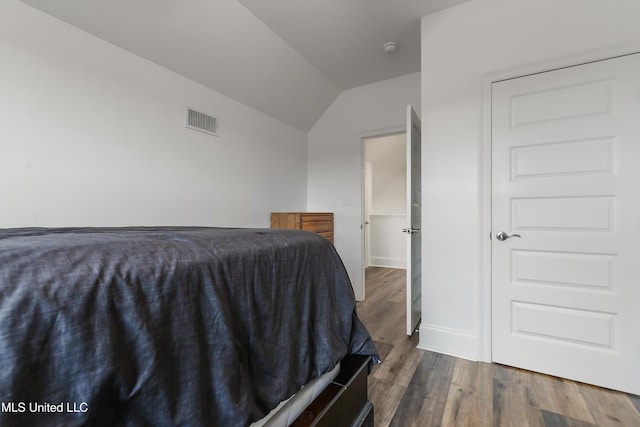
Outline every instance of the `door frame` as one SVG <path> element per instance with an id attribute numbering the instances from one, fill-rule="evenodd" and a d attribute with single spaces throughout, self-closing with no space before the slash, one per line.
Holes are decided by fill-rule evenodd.
<path id="1" fill-rule="evenodd" d="M 492 183 L 491 179 L 492 171 L 491 153 L 492 145 L 491 125 L 492 117 L 492 84 L 497 82 L 581 65 L 633 54 L 640 53 L 640 41 L 628 44 L 614 46 L 593 51 L 579 53 L 534 64 L 525 64 L 519 67 L 489 72 L 482 76 L 479 83 L 481 96 L 480 105 L 481 112 L 480 116 L 482 121 L 479 138 L 479 187 L 478 191 L 479 213 L 479 234 L 478 238 L 480 259 L 478 275 L 479 279 L 478 292 L 478 360 L 485 362 L 492 362 L 492 259 L 491 241 L 490 237 L 492 221 Z"/>
<path id="2" fill-rule="evenodd" d="M 372 196 L 372 164 L 364 158 L 364 168 L 363 179 L 364 187 L 363 210 L 363 231 L 364 247 L 363 268 L 365 269 L 371 265 L 371 243 L 370 220 Z M 365 141 L 363 138 L 363 145 Z"/>

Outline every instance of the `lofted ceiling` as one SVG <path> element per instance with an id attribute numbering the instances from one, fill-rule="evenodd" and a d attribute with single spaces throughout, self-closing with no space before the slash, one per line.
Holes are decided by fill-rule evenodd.
<path id="1" fill-rule="evenodd" d="M 308 131 L 333 101 L 343 90 L 420 71 L 420 17 L 469 0 L 132 0 L 20 0 L 74 26 L 237 100 L 301 130 Z M 400 43 L 395 55 L 387 55 L 382 46 L 389 41 Z"/>

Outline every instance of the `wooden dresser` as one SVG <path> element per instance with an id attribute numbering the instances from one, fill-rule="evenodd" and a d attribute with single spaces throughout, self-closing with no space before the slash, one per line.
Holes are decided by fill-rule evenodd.
<path id="1" fill-rule="evenodd" d="M 326 238 L 333 243 L 334 241 L 334 217 L 333 213 L 319 212 L 275 212 L 271 214 L 271 228 L 280 228 L 306 230 L 316 233 Z"/>

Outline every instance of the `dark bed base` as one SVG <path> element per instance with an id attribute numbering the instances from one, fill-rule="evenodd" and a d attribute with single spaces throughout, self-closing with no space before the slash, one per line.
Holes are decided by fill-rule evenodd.
<path id="1" fill-rule="evenodd" d="M 374 417 L 373 406 L 367 396 L 367 377 L 369 372 L 370 356 L 362 356 L 352 355 L 346 357 L 341 363 L 340 373 L 291 425 L 291 427 L 335 427 L 340 426 L 363 427 L 374 427 Z"/>

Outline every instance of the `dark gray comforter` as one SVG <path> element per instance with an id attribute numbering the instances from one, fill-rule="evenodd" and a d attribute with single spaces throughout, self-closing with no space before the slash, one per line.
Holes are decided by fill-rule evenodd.
<path id="1" fill-rule="evenodd" d="M 356 315 L 354 295 L 345 270 L 331 243 L 316 235 L 294 230 L 201 228 L 195 227 L 147 227 L 139 228 L 9 229 L 0 231 L 0 426 L 72 426 L 76 425 L 171 426 L 243 426 L 258 419 L 313 378 L 329 370 L 347 354 L 375 355 L 373 343 Z"/>

